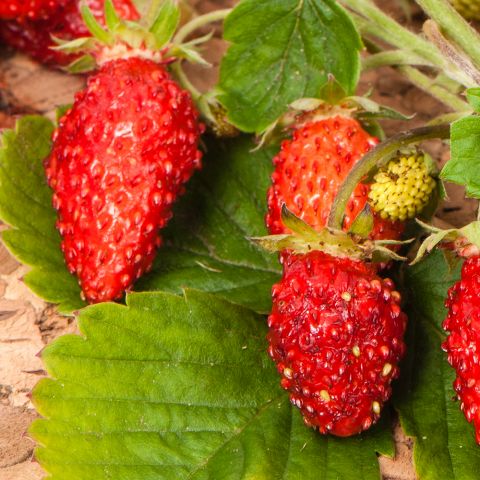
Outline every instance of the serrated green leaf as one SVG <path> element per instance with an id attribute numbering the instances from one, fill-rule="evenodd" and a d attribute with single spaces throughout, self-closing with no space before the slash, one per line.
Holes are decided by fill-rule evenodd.
<path id="1" fill-rule="evenodd" d="M 308 97 L 318 97 L 329 76 L 333 76 L 349 96 L 354 93 L 358 79 L 360 67 L 359 54 L 361 42 L 355 26 L 345 11 L 333 0 L 243 0 L 226 19 L 224 30 L 224 38 L 232 43 L 221 65 L 220 87 L 222 91 L 220 99 L 228 111 L 229 120 L 242 131 L 261 133 L 279 117 L 288 110 L 288 106 L 297 99 Z"/>
<path id="2" fill-rule="evenodd" d="M 265 235 L 264 217 L 266 213 L 266 194 L 270 181 L 272 162 L 277 147 L 252 152 L 253 143 L 245 137 L 223 142 L 213 141 L 208 143 L 208 152 L 204 161 L 204 170 L 188 185 L 186 195 L 175 210 L 172 222 L 165 234 L 165 244 L 159 251 L 152 272 L 141 279 L 136 286 L 137 291 L 158 290 L 180 293 L 183 287 L 194 288 L 215 293 L 231 301 L 264 313 L 270 311 L 271 299 L 271 286 L 279 279 L 280 269 L 276 255 L 268 253 L 251 241 L 249 237 Z"/>
<path id="3" fill-rule="evenodd" d="M 440 177 L 445 180 L 465 186 L 467 195 L 476 198 L 480 198 L 480 179 L 478 166 L 479 164 L 480 140 L 480 116 L 473 115 L 455 121 L 451 126 L 451 160 L 447 162 L 441 172 Z"/>
<path id="4" fill-rule="evenodd" d="M 263 223 L 266 210 L 266 191 L 270 182 L 274 149 L 252 153 L 251 139 L 243 138 L 223 143 L 212 143 L 204 160 L 204 170 L 187 186 L 187 194 L 177 205 L 172 223 L 165 231 L 165 246 L 160 249 L 153 270 L 136 285 L 137 290 L 164 290 L 179 294 L 185 286 L 217 293 L 222 297 L 262 312 L 268 312 L 271 304 L 271 286 L 279 279 L 280 269 L 276 255 L 268 254 L 248 239 L 252 236 L 260 236 L 267 233 Z M 51 205 L 52 193 L 46 184 L 42 163 L 50 148 L 51 122 L 40 117 L 29 117 L 18 123 L 17 133 L 9 131 L 4 134 L 5 149 L 0 153 L 2 168 L 0 175 L 0 218 L 14 228 L 3 233 L 3 240 L 18 259 L 34 268 L 25 278 L 26 283 L 40 296 L 50 302 L 59 303 L 61 312 L 68 313 L 81 307 L 80 290 L 75 279 L 66 268 L 60 248 L 60 238 L 54 226 L 56 215 Z"/>
<path id="5" fill-rule="evenodd" d="M 452 386 L 455 375 L 454 370 L 448 365 L 445 354 L 441 349 L 441 344 L 445 337 L 441 325 L 446 315 L 444 304 L 448 289 L 459 277 L 460 263 L 452 271 L 442 252 L 438 250 L 416 266 L 407 270 L 405 282 L 409 292 L 409 330 L 407 338 L 408 351 L 394 400 L 395 404 L 399 411 L 402 425 L 408 435 L 415 437 L 414 456 L 417 473 L 422 480 L 477 480 L 480 467 L 480 449 L 476 444 L 472 426 L 468 424 L 461 411 Z"/>
<path id="6" fill-rule="evenodd" d="M 45 419 L 35 421 L 29 432 L 40 445 L 36 451 L 37 458 L 54 480 L 116 479 L 133 480 L 245 480 L 249 479 L 264 480 L 280 479 L 293 480 L 378 480 L 379 472 L 375 451 L 392 454 L 388 419 L 364 435 L 346 439 L 324 437 L 304 426 L 298 410 L 290 405 L 287 394 L 280 389 L 276 369 L 266 354 L 266 325 L 263 317 L 204 293 L 188 290 L 185 297 L 162 293 L 131 294 L 127 298 L 127 307 L 116 304 L 101 304 L 82 310 L 78 324 L 85 337 L 71 335 L 62 337 L 46 348 L 42 356 L 51 378 L 42 380 L 33 392 L 33 400 L 39 412 Z"/>
<path id="7" fill-rule="evenodd" d="M 0 219 L 11 227 L 2 233 L 2 239 L 11 252 L 21 261 L 33 268 L 24 278 L 25 283 L 37 294 L 49 302 L 57 303 L 61 312 L 68 313 L 85 305 L 80 298 L 80 289 L 74 277 L 69 274 L 64 263 L 60 245 L 60 237 L 55 228 L 56 215 L 51 205 L 51 192 L 47 185 L 43 167 L 43 161 L 50 151 L 51 144 L 50 139 L 54 126 L 49 120 L 36 116 L 27 116 L 18 122 L 15 131 L 9 129 L 3 133 L 0 152 Z"/>

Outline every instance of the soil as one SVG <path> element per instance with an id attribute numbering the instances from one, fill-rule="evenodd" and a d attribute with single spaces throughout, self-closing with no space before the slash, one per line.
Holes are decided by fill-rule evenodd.
<path id="1" fill-rule="evenodd" d="M 27 427 L 36 416 L 29 397 L 32 388 L 45 373 L 38 355 L 44 346 L 59 335 L 75 332 L 75 320 L 57 315 L 54 307 L 40 300 L 30 292 L 21 281 L 27 270 L 13 259 L 4 247 L 0 245 L 0 479 L 5 480 L 36 480 L 42 478 L 42 469 L 32 460 L 34 444 L 26 434 Z M 55 109 L 58 105 L 71 103 L 74 92 L 81 88 L 84 79 L 44 68 L 21 55 L 0 47 L 0 129 L 14 126 L 15 117 L 28 113 L 43 114 L 53 118 Z M 360 87 L 361 92 L 372 90 L 374 100 L 407 114 L 416 114 L 410 122 L 385 121 L 384 126 L 387 134 L 421 125 L 430 119 L 446 111 L 444 106 L 425 93 L 413 87 L 395 69 L 383 68 L 363 75 Z M 415 480 L 415 475 L 412 463 L 412 440 L 407 438 L 397 425 L 393 425 L 396 443 L 396 455 L 394 459 L 379 458 L 384 480 Z M 462 188 L 448 186 L 448 198 L 439 211 L 437 221 L 455 225 L 462 225 L 473 219 L 477 202 L 464 200 Z M 205 69 L 201 67 L 190 67 L 188 72 L 199 88 L 206 88 L 216 81 L 217 69 Z M 234 4 L 234 1 L 190 1 L 191 6 L 201 13 Z M 216 66 L 226 47 L 219 38 L 213 38 L 206 58 Z M 427 145 L 432 155 L 441 164 L 448 160 L 448 150 L 437 141 Z M 388 9 L 394 9 L 393 2 L 380 2 Z M 398 10 L 394 10 L 396 15 L 402 15 Z"/>

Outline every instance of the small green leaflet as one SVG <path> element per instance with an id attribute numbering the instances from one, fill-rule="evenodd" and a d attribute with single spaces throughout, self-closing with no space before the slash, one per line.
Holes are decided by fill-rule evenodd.
<path id="1" fill-rule="evenodd" d="M 118 479 L 131 480 L 277 480 L 379 480 L 379 470 L 375 451 L 393 454 L 388 419 L 362 436 L 344 439 L 323 436 L 304 426 L 298 410 L 290 405 L 287 394 L 279 387 L 279 377 L 273 364 L 266 354 L 266 323 L 264 317 L 206 293 L 187 291 L 184 296 L 162 293 L 135 293 L 127 296 L 127 305 L 101 304 L 84 309 L 80 314 L 79 327 L 84 336 L 68 335 L 60 338 L 44 350 L 42 357 L 51 378 L 42 380 L 34 390 L 33 400 L 39 413 L 45 418 L 34 422 L 29 432 L 40 445 L 36 451 L 37 459 L 54 480 Z"/>
<path id="2" fill-rule="evenodd" d="M 203 170 L 187 187 L 187 193 L 177 205 L 172 223 L 165 231 L 165 246 L 160 249 L 152 272 L 141 280 L 135 288 L 139 290 L 164 290 L 179 293 L 184 286 L 217 293 L 225 298 L 264 313 L 269 312 L 271 301 L 271 287 L 279 278 L 280 267 L 276 255 L 269 254 L 252 242 L 248 237 L 265 235 L 264 218 L 266 211 L 266 191 L 269 185 L 274 149 L 251 153 L 252 144 L 249 138 L 242 138 L 223 143 L 209 142 Z M 59 311 L 69 313 L 83 306 L 77 281 L 67 270 L 60 248 L 60 238 L 55 228 L 56 215 L 51 205 L 52 192 L 47 186 L 42 163 L 50 149 L 50 138 L 53 126 L 50 121 L 41 117 L 26 117 L 18 123 L 16 131 L 7 131 L 3 137 L 4 148 L 0 152 L 0 219 L 12 227 L 3 233 L 3 239 L 10 250 L 19 260 L 34 268 L 25 276 L 25 283 L 39 296 L 50 302 L 59 304 Z"/>
<path id="3" fill-rule="evenodd" d="M 480 177 L 479 173 L 480 159 L 480 116 L 472 115 L 455 121 L 451 126 L 451 160 L 444 167 L 440 175 L 442 179 L 466 186 L 466 195 L 476 198 L 480 198 Z"/>
<path id="4" fill-rule="evenodd" d="M 446 315 L 446 310 L 443 304 L 449 287 L 459 278 L 460 262 L 451 270 L 442 252 L 438 250 L 423 261 L 406 271 L 405 283 L 409 292 L 409 329 L 407 337 L 408 353 L 403 365 L 399 382 L 396 386 L 394 402 L 400 414 L 401 424 L 408 435 L 415 437 L 414 456 L 417 473 L 422 480 L 477 480 L 480 469 L 480 448 L 476 445 L 473 428 L 466 420 L 460 409 L 459 402 L 454 400 L 455 394 L 452 384 L 456 374 L 447 362 L 445 353 L 441 349 L 441 343 L 446 337 L 441 325 Z"/>
<path id="5" fill-rule="evenodd" d="M 287 111 L 291 103 L 302 98 L 318 97 L 331 74 L 348 95 L 353 95 L 359 78 L 361 41 L 355 26 L 346 12 L 333 0 L 243 0 L 227 18 L 224 27 L 224 38 L 232 44 L 221 63 L 220 99 L 228 111 L 230 121 L 243 131 L 261 133 Z"/>
<path id="6" fill-rule="evenodd" d="M 56 215 L 51 205 L 52 192 L 47 185 L 42 162 L 51 149 L 50 139 L 53 128 L 52 122 L 39 116 L 31 116 L 20 119 L 15 130 L 6 130 L 1 138 L 0 159 L 0 219 L 12 228 L 2 232 L 2 240 L 12 253 L 22 262 L 33 268 L 24 278 L 25 283 L 38 295 L 49 302 L 59 304 L 59 311 L 67 313 L 82 307 L 84 303 L 80 297 L 80 289 L 75 278 L 71 276 L 66 268 L 60 246 L 61 239 L 55 228 Z"/>

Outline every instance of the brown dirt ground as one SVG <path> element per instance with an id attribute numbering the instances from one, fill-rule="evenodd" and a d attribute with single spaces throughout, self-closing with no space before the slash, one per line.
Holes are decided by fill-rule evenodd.
<path id="1" fill-rule="evenodd" d="M 44 373 L 37 354 L 45 345 L 59 335 L 76 331 L 74 320 L 57 315 L 54 308 L 35 297 L 21 281 L 26 269 L 15 261 L 4 248 L 0 245 L 0 479 L 5 480 L 36 480 L 42 478 L 42 470 L 32 459 L 34 445 L 25 433 L 29 424 L 36 416 L 29 398 L 30 390 Z M 56 106 L 71 102 L 73 93 L 81 87 L 84 80 L 43 68 L 23 56 L 0 48 L 0 129 L 13 126 L 16 117 L 26 113 L 39 113 L 52 116 Z M 360 89 L 364 92 L 373 88 L 375 100 L 407 114 L 416 113 L 415 118 L 409 122 L 388 121 L 384 124 L 387 134 L 392 134 L 406 128 L 421 125 L 430 119 L 445 111 L 444 107 L 425 93 L 413 87 L 393 69 L 384 68 L 363 75 Z M 395 431 L 397 453 L 395 459 L 379 458 L 384 480 L 414 480 L 415 476 L 412 465 L 412 441 L 404 436 L 398 426 L 391 426 Z M 476 202 L 464 200 L 462 189 L 449 187 L 449 198 L 440 209 L 438 217 L 451 224 L 462 225 L 474 217 Z M 217 71 L 195 67 L 188 70 L 202 89 L 215 82 Z M 235 1 L 197 1 L 189 2 L 201 13 L 230 4 Z M 216 66 L 225 49 L 223 42 L 214 37 L 208 54 L 209 60 Z M 428 145 L 431 152 L 441 165 L 448 159 L 448 149 L 436 142 Z M 391 2 L 380 2 L 391 9 Z"/>

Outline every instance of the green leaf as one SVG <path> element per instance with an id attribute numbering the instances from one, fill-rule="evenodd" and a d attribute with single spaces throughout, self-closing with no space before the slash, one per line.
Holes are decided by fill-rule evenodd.
<path id="1" fill-rule="evenodd" d="M 204 161 L 204 169 L 188 184 L 186 196 L 179 202 L 170 226 L 165 233 L 165 244 L 159 251 L 152 272 L 141 279 L 136 286 L 136 290 L 158 290 L 180 293 L 184 287 L 193 288 L 218 294 L 222 297 L 263 313 L 269 312 L 271 304 L 271 287 L 279 279 L 280 269 L 276 255 L 268 253 L 251 241 L 249 237 L 265 235 L 264 217 L 266 213 L 266 193 L 269 186 L 272 163 L 277 147 L 253 152 L 251 140 L 246 137 L 222 142 L 212 141 L 207 144 L 208 152 Z"/>
<path id="2" fill-rule="evenodd" d="M 266 210 L 266 192 L 269 185 L 274 149 L 251 153 L 252 143 L 247 137 L 223 143 L 211 142 L 204 160 L 204 169 L 187 187 L 187 193 L 175 208 L 174 219 L 164 232 L 165 246 L 159 250 L 153 270 L 136 285 L 137 290 L 162 290 L 180 294 L 184 286 L 217 293 L 227 299 L 265 313 L 270 310 L 272 285 L 279 279 L 280 269 L 276 255 L 269 254 L 248 239 L 252 236 L 261 236 L 267 233 L 263 223 Z M 35 268 L 25 277 L 26 284 L 36 293 L 47 301 L 60 304 L 60 311 L 68 313 L 81 307 L 80 290 L 75 279 L 66 268 L 60 248 L 60 238 L 54 226 L 56 215 L 51 205 L 52 192 L 46 184 L 42 162 L 50 151 L 51 121 L 39 117 L 29 117 L 20 121 L 16 132 L 8 131 L 4 134 L 4 148 L 0 153 L 2 168 L 0 174 L 0 219 L 13 227 L 3 234 L 4 241 L 17 259 Z"/>
<path id="3" fill-rule="evenodd" d="M 127 298 L 127 307 L 116 304 L 102 304 L 83 309 L 78 323 L 84 337 L 71 335 L 62 337 L 46 348 L 42 356 L 51 378 L 42 380 L 33 392 L 33 400 L 43 419 L 34 422 L 29 432 L 39 444 L 35 456 L 54 480 L 116 479 L 133 480 L 245 480 L 249 479 L 264 480 L 280 479 L 293 480 L 378 480 L 379 472 L 375 451 L 392 454 L 388 419 L 364 435 L 346 439 L 324 437 L 304 426 L 298 410 L 290 405 L 287 394 L 279 388 L 279 377 L 273 364 L 266 354 L 266 325 L 263 317 L 204 293 L 187 291 L 184 297 L 161 293 L 130 294 Z"/>
<path id="4" fill-rule="evenodd" d="M 476 112 L 480 112 L 480 90 L 479 86 L 474 88 L 470 88 L 466 90 L 466 93 L 467 99 L 469 103 L 473 108 Z"/>
<path id="5" fill-rule="evenodd" d="M 451 126 L 451 160 L 443 167 L 440 177 L 445 180 L 465 186 L 467 195 L 476 198 L 480 198 L 480 177 L 478 168 L 480 153 L 480 116 L 473 115 L 455 121 Z"/>
<path id="6" fill-rule="evenodd" d="M 446 356 L 441 349 L 441 344 L 445 337 L 441 325 L 446 315 L 444 304 L 448 289 L 459 277 L 460 263 L 452 271 L 442 252 L 438 250 L 416 266 L 407 270 L 405 282 L 409 292 L 409 330 L 407 340 L 408 352 L 396 390 L 395 404 L 399 411 L 402 425 L 408 435 L 415 437 L 414 456 L 418 476 L 423 480 L 477 480 L 480 469 L 480 450 L 475 441 L 473 429 L 462 414 L 458 401 L 454 401 L 455 395 L 452 385 L 456 372 L 447 364 Z"/>
<path id="7" fill-rule="evenodd" d="M 225 20 L 224 38 L 232 44 L 221 63 L 220 100 L 228 110 L 229 120 L 242 131 L 261 133 L 280 116 L 288 110 L 288 106 L 297 99 L 308 97 L 317 97 L 332 75 L 349 96 L 355 92 L 360 70 L 359 52 L 361 43 L 357 30 L 347 13 L 333 0 L 243 0 Z"/>
<path id="8" fill-rule="evenodd" d="M 80 289 L 74 277 L 70 275 L 65 265 L 60 247 L 60 237 L 55 228 L 56 215 L 51 204 L 51 191 L 47 185 L 43 167 L 43 160 L 48 155 L 51 146 L 50 139 L 54 125 L 48 120 L 38 116 L 27 116 L 18 122 L 15 131 L 9 129 L 3 133 L 0 155 L 0 219 L 11 227 L 2 233 L 2 239 L 11 252 L 22 262 L 33 268 L 24 278 L 25 283 L 37 294 L 48 301 L 59 304 L 59 311 L 67 313 L 80 308 L 85 304 L 80 298 Z"/>

